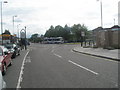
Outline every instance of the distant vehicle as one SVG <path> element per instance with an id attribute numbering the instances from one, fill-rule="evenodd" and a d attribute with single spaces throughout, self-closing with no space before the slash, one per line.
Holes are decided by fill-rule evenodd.
<path id="1" fill-rule="evenodd" d="M 0 71 L 0 90 L 3 90 L 1 89 L 6 88 L 6 83 L 3 78 L 1 70 Z M 1 62 L 0 65 L 2 65 Z"/>
<path id="2" fill-rule="evenodd" d="M 0 63 L 2 63 L 1 68 L 2 74 L 5 75 L 6 73 L 6 71 L 7 67 L 12 65 L 11 55 L 12 57 L 12 55 L 8 49 L 3 46 L 0 46 Z"/>
<path id="3" fill-rule="evenodd" d="M 13 58 L 14 58 L 18 55 L 20 55 L 20 46 L 15 44 L 6 44 L 5 46 L 12 54 L 13 52 L 12 57 Z"/>
<path id="4" fill-rule="evenodd" d="M 44 38 L 44 43 L 47 44 L 60 44 L 64 43 L 64 41 L 62 37 L 53 37 L 47 38 L 48 37 Z"/>

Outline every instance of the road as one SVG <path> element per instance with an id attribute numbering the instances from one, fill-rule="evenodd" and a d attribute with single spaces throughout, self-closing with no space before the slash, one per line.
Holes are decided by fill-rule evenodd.
<path id="1" fill-rule="evenodd" d="M 19 56 L 13 60 L 13 64 L 12 66 L 8 68 L 7 73 L 4 77 L 5 80 L 8 88 L 55 88 L 117 88 L 118 86 L 118 62 L 109 60 L 107 59 L 95 57 L 78 53 L 72 51 L 72 47 L 73 48 L 78 45 L 73 45 L 57 44 L 59 45 L 51 44 L 30 44 L 32 45 L 27 48 L 30 50 L 24 50 L 22 51 L 21 56 Z"/>

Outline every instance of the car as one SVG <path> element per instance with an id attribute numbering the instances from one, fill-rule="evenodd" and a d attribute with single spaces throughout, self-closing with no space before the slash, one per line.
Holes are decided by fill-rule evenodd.
<path id="1" fill-rule="evenodd" d="M 1 70 L 0 71 L 0 90 L 4 89 L 5 87 L 6 89 L 6 83 L 3 78 Z M 3 64 L 1 63 L 0 63 L 1 66 Z"/>
<path id="2" fill-rule="evenodd" d="M 20 55 L 20 46 L 16 44 L 7 44 L 5 45 L 4 45 L 12 54 L 13 52 L 12 57 L 13 58 L 14 58 L 18 55 Z"/>
<path id="3" fill-rule="evenodd" d="M 2 46 L 0 46 L 0 63 L 2 63 L 1 68 L 2 74 L 5 75 L 6 73 L 7 67 L 12 65 L 12 58 L 11 60 L 12 53 L 10 53 L 10 52 L 6 47 Z"/>

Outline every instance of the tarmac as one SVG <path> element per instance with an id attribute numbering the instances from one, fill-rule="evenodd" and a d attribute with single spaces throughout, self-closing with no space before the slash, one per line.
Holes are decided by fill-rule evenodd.
<path id="1" fill-rule="evenodd" d="M 105 58 L 113 60 L 120 61 L 120 49 L 108 50 L 109 49 L 97 48 L 85 48 L 78 46 L 74 48 L 73 47 L 73 51 L 80 53 L 94 56 L 98 57 Z"/>

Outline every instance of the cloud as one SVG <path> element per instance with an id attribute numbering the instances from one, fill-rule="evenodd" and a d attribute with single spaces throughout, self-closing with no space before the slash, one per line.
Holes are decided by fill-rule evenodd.
<path id="1" fill-rule="evenodd" d="M 21 23 L 23 21 L 19 19 L 15 19 L 17 20 L 14 20 L 14 22 Z"/>
<path id="2" fill-rule="evenodd" d="M 3 22 L 7 24 L 4 25 L 5 28 L 9 28 L 12 32 L 12 18 L 13 14 L 19 16 L 15 18 L 15 27 L 17 24 L 21 24 L 21 29 L 23 26 L 27 26 L 28 30 L 28 33 L 31 34 L 35 32 L 37 33 L 44 34 L 48 28 L 52 25 L 54 26 L 58 25 L 62 25 L 63 27 L 66 23 L 67 24 L 71 25 L 80 23 L 81 24 L 85 24 L 89 29 L 93 29 L 99 26 L 100 26 L 100 14 L 101 16 L 100 7 L 100 2 L 96 2 L 96 0 L 9 0 L 8 4 L 5 4 L 3 7 Z M 104 27 L 111 27 L 114 18 L 117 18 L 118 6 L 118 0 L 102 0 L 103 4 L 103 19 Z M 117 22 L 117 19 L 116 20 Z"/>
<path id="3" fill-rule="evenodd" d="M 36 10 L 33 8 L 34 9 L 30 8 L 26 8 L 23 7 L 19 8 L 9 8 L 9 9 L 4 11 L 4 15 L 8 16 L 17 15 L 21 15 L 22 14 L 23 15 L 32 13 Z"/>

